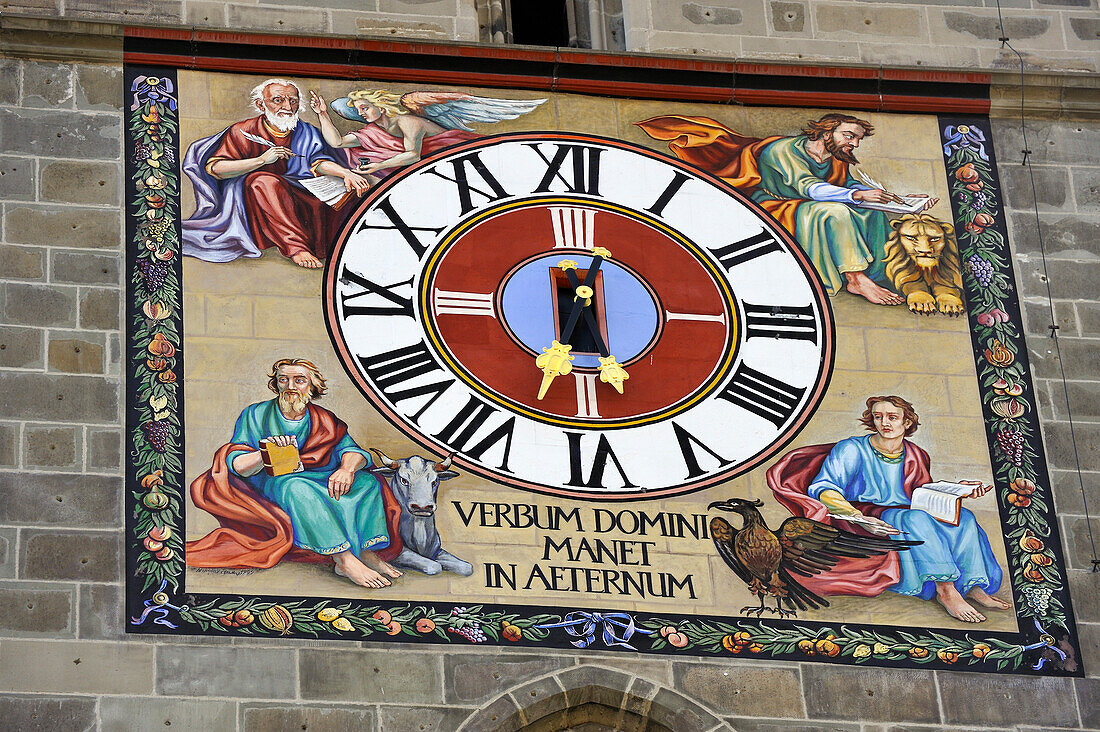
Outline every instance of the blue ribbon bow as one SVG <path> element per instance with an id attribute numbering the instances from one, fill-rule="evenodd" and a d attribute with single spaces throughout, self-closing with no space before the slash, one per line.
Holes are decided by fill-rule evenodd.
<path id="1" fill-rule="evenodd" d="M 164 103 L 173 111 L 177 109 L 177 101 L 173 94 L 174 89 L 172 80 L 164 77 L 146 76 L 137 76 L 132 83 L 133 101 L 130 111 L 136 111 L 148 101 Z"/>
<path id="2" fill-rule="evenodd" d="M 144 601 L 145 609 L 139 617 L 131 617 L 131 623 L 138 626 L 142 625 L 149 616 L 153 615 L 153 623 L 163 625 L 173 629 L 179 626 L 167 620 L 169 609 L 181 612 L 187 606 L 177 606 L 170 604 L 168 595 L 163 591 L 167 585 L 167 580 L 162 580 L 159 588 L 152 598 Z"/>
<path id="3" fill-rule="evenodd" d="M 1061 660 L 1065 661 L 1067 656 L 1063 651 L 1056 646 L 1056 639 L 1042 627 L 1038 619 L 1034 619 L 1034 624 L 1040 635 L 1040 641 L 1022 647 L 1025 652 L 1042 648 L 1050 648 L 1059 656 Z M 1035 670 L 1040 670 L 1049 659 L 1041 656 L 1036 663 L 1031 667 Z"/>
<path id="4" fill-rule="evenodd" d="M 965 125 L 949 125 L 944 128 L 944 136 L 947 140 L 943 147 L 944 155 L 950 155 L 953 149 L 976 147 L 979 157 L 983 160 L 989 160 L 983 144 L 986 140 L 982 131 L 976 127 Z"/>
<path id="5" fill-rule="evenodd" d="M 568 634 L 579 639 L 569 642 L 577 648 L 586 648 L 595 642 L 597 627 L 601 629 L 602 640 L 605 646 L 620 646 L 633 650 L 637 650 L 628 642 L 635 633 L 650 635 L 654 632 L 635 627 L 633 618 L 625 613 L 607 613 L 575 611 L 566 615 L 563 622 L 535 626 L 541 629 L 564 628 Z M 618 630 L 622 630 L 622 635 L 618 635 Z"/>

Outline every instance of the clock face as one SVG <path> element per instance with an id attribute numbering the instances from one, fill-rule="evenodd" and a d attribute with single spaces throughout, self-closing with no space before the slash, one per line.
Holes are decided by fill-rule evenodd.
<path id="1" fill-rule="evenodd" d="M 832 364 L 834 333 L 826 296 L 800 249 L 775 222 L 729 186 L 682 163 L 621 141 L 562 133 L 526 133 L 485 138 L 452 148 L 386 180 L 362 204 L 331 253 L 325 279 L 325 309 L 330 331 L 345 368 L 374 406 L 415 441 L 477 474 L 523 489 L 593 499 L 649 498 L 697 490 L 742 473 L 774 454 L 808 420 L 823 393 Z"/>

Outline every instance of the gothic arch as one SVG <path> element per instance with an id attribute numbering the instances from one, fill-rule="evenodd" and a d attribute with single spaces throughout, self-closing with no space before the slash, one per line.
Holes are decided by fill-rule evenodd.
<path id="1" fill-rule="evenodd" d="M 584 665 L 569 668 L 511 688 L 473 713 L 460 727 L 460 732 L 554 732 L 558 730 L 593 732 L 612 730 L 627 732 L 668 732 L 685 729 L 704 731 L 733 730 L 727 724 L 697 701 L 678 692 L 620 671 L 595 665 Z"/>

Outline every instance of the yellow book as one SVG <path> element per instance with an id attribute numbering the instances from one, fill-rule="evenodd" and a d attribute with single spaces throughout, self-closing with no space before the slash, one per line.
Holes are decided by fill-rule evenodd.
<path id="1" fill-rule="evenodd" d="M 259 444 L 265 471 L 270 476 L 275 477 L 304 471 L 304 467 L 301 462 L 296 437 L 291 444 L 286 446 L 279 446 L 274 441 L 261 440 Z"/>

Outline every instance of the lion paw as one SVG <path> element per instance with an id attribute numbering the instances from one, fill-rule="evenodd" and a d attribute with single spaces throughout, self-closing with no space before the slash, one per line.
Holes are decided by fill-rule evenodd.
<path id="1" fill-rule="evenodd" d="M 928 292 L 920 291 L 910 293 L 907 297 L 907 305 L 908 309 L 915 313 L 924 314 L 933 314 L 936 310 L 937 301 Z"/>
<path id="2" fill-rule="evenodd" d="M 937 296 L 936 301 L 940 313 L 951 316 L 957 316 L 962 315 L 964 311 L 964 307 L 960 298 L 954 294 L 944 293 Z"/>

